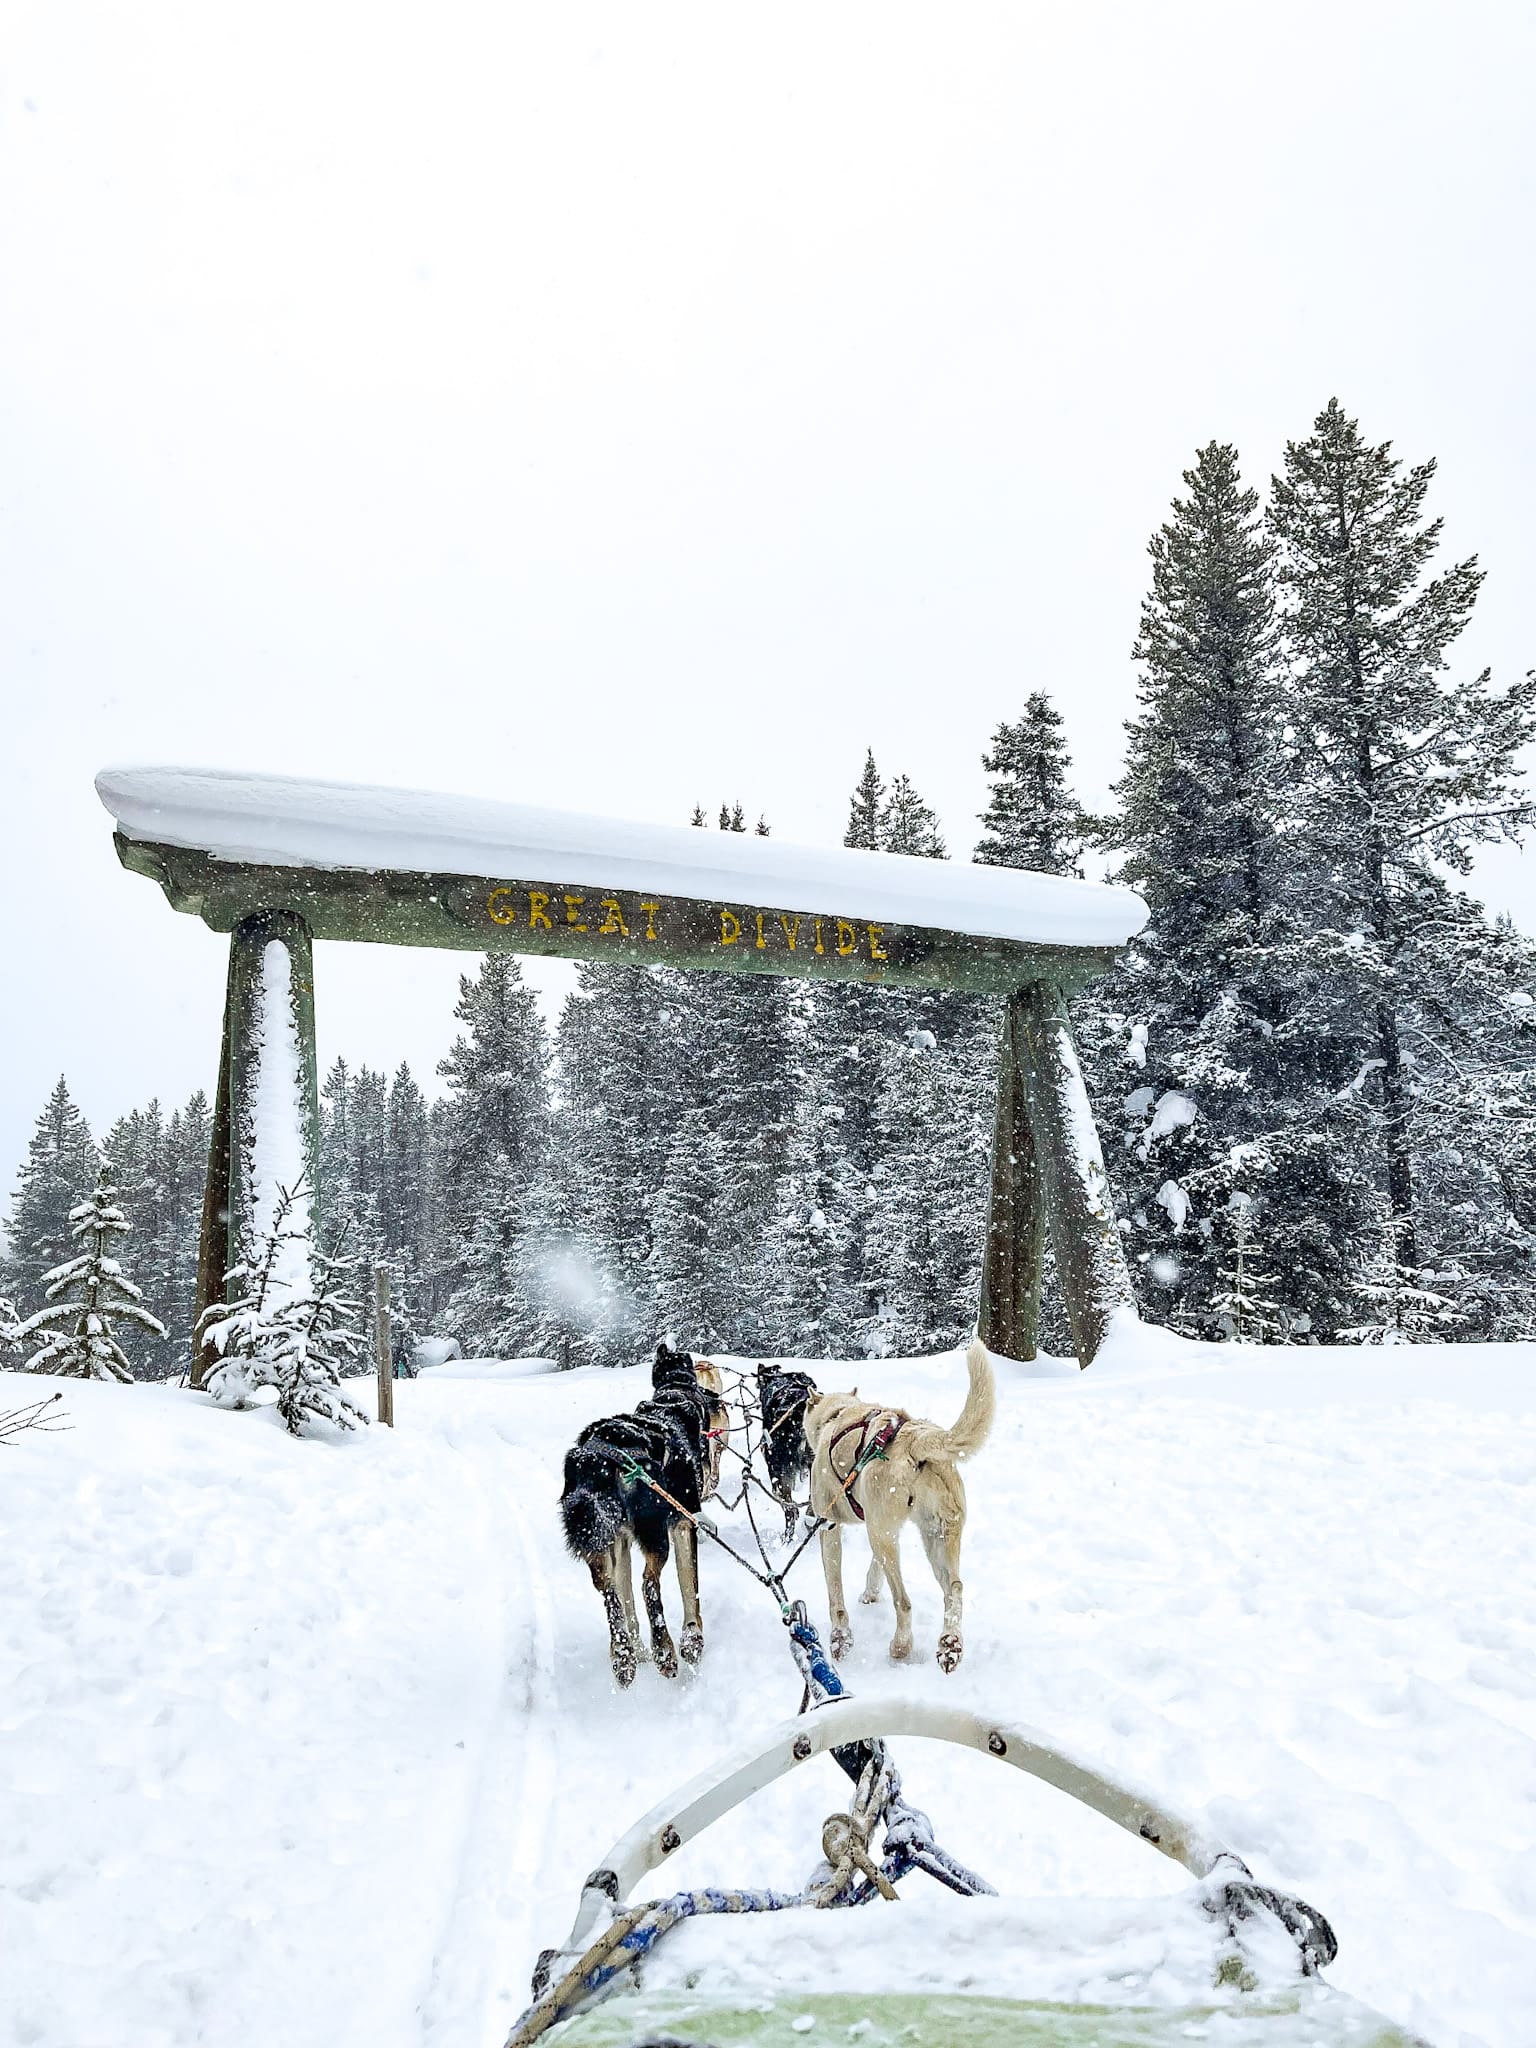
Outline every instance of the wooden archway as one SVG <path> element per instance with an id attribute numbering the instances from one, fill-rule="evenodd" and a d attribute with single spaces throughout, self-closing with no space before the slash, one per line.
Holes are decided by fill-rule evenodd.
<path id="1" fill-rule="evenodd" d="M 1035 1356 L 1044 1243 L 1050 1230 L 1079 1361 L 1090 1363 L 1116 1319 L 1135 1315 L 1110 1189 L 1068 1022 L 1069 995 L 1105 970 L 1146 918 L 1141 900 L 1126 889 L 999 868 L 618 822 L 479 800 L 193 768 L 105 770 L 96 780 L 124 867 L 159 884 L 171 905 L 230 937 L 227 995 L 199 1264 L 198 1312 L 219 1297 L 248 1234 L 261 1168 L 262 1016 L 285 1015 L 297 1070 L 287 1156 L 319 1164 L 312 941 L 318 939 L 553 955 L 567 959 L 993 993 L 1005 1000 L 978 1329 L 990 1349 L 1019 1360 Z M 195 1360 L 194 1385 L 214 1360 Z"/>

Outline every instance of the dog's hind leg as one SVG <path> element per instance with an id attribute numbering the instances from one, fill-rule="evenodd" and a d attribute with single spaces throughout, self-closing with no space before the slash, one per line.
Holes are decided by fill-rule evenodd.
<path id="1" fill-rule="evenodd" d="M 667 1536 L 662 1534 L 659 1548 L 654 1550 L 643 1546 L 645 1559 L 642 1576 L 642 1589 L 650 1627 L 652 1652 L 657 1669 L 665 1678 L 675 1678 L 678 1671 L 677 1653 L 667 1625 L 662 1601 L 661 1576 L 670 1548 Z"/>
<path id="2" fill-rule="evenodd" d="M 860 1604 L 877 1604 L 884 1578 L 878 1558 L 872 1554 L 864 1589 L 860 1596 Z"/>
<path id="3" fill-rule="evenodd" d="M 687 1523 L 680 1523 L 675 1530 L 674 1545 L 684 1622 L 680 1640 L 680 1653 L 684 1662 L 694 1666 L 699 1662 L 703 1654 L 704 1639 L 699 1590 L 697 1530 Z"/>
<path id="4" fill-rule="evenodd" d="M 587 1562 L 593 1583 L 603 1601 L 610 1634 L 610 1660 L 615 1680 L 622 1689 L 632 1685 L 636 1672 L 635 1641 L 626 1626 L 625 1615 L 616 1580 L 616 1551 L 611 1550 L 587 1557 Z"/>
<path id="5" fill-rule="evenodd" d="M 951 1673 L 958 1667 L 963 1655 L 963 1586 L 960 1574 L 960 1551 L 961 1527 L 959 1523 L 925 1516 L 918 1522 L 924 1548 L 943 1597 L 943 1624 L 936 1654 L 937 1661 L 944 1672 Z"/>
<path id="6" fill-rule="evenodd" d="M 871 1524 L 869 1532 L 873 1556 L 872 1575 L 876 1567 L 882 1573 L 891 1592 L 895 1613 L 895 1629 L 888 1652 L 893 1661 L 905 1661 L 911 1654 L 912 1642 L 911 1602 L 902 1576 L 899 1551 L 899 1525 L 895 1531 L 878 1530 Z"/>
<path id="7" fill-rule="evenodd" d="M 648 1661 L 649 1653 L 640 1629 L 634 1594 L 631 1533 L 626 1527 L 614 1541 L 614 1576 L 624 1615 L 626 1628 L 637 1661 Z"/>
<path id="8" fill-rule="evenodd" d="M 835 1521 L 820 1531 L 820 1544 L 831 1619 L 831 1651 L 834 1659 L 846 1656 L 853 1646 L 853 1634 L 846 1606 L 842 1576 L 842 1529 Z"/>

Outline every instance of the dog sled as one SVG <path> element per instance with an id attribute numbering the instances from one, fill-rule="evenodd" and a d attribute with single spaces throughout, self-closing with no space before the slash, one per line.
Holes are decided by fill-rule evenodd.
<path id="1" fill-rule="evenodd" d="M 917 1698 L 861 1702 L 846 1693 L 799 1601 L 782 1616 L 806 1693 L 801 1713 L 687 1783 L 636 1821 L 592 1869 L 565 1942 L 540 1956 L 530 2004 L 505 2048 L 789 2048 L 835 2040 L 866 2048 L 1175 2048 L 1427 2048 L 1423 2043 L 1325 1981 L 1338 1947 L 1326 1919 L 1306 1903 L 1263 1884 L 1224 1843 L 1030 1727 Z M 1101 1815 L 1189 1871 L 1194 1883 L 1170 1899 L 1054 1908 L 1000 1898 L 991 1884 L 938 1845 L 927 1816 L 909 1802 L 888 1739 L 913 1738 L 960 1745 L 1028 1774 Z M 800 1892 L 708 1887 L 632 1905 L 631 1896 L 690 1841 L 775 1781 L 830 1757 L 854 1787 L 852 1799 L 823 1824 L 820 1860 Z M 937 1883 L 933 1893 L 899 1886 L 924 1875 Z"/>

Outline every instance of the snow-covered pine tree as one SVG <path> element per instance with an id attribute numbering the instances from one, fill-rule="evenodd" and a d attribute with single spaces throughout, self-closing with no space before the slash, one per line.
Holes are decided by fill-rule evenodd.
<path id="1" fill-rule="evenodd" d="M 682 1347 L 707 1353 L 728 1343 L 719 1314 L 728 1262 L 737 1245 L 725 1191 L 718 1137 L 704 1108 L 688 1109 L 677 1125 L 656 1207 L 652 1275 L 657 1330 L 668 1332 Z"/>
<path id="2" fill-rule="evenodd" d="M 329 1254 L 316 1247 L 311 1254 L 312 1283 L 308 1295 L 294 1295 L 281 1304 L 274 1319 L 274 1346 L 269 1358 L 278 1392 L 277 1412 L 291 1434 L 300 1435 L 307 1423 L 318 1420 L 343 1429 L 368 1423 L 367 1413 L 342 1390 L 341 1374 L 370 1348 L 359 1300 L 344 1291 L 359 1263 L 357 1257 L 345 1255 L 339 1247 Z"/>
<path id="3" fill-rule="evenodd" d="M 0 1294 L 0 1368 L 19 1362 L 21 1348 L 20 1317 L 14 1301 L 8 1296 Z"/>
<path id="4" fill-rule="evenodd" d="M 878 848 L 883 851 L 922 858 L 943 859 L 947 857 L 936 814 L 922 798 L 908 776 L 899 773 L 890 786 L 879 812 Z"/>
<path id="5" fill-rule="evenodd" d="M 101 1162 L 87 1124 L 69 1094 L 66 1080 L 62 1075 L 37 1119 L 26 1160 L 20 1169 L 7 1228 L 9 1251 L 6 1263 L 6 1287 L 23 1306 L 42 1295 L 44 1276 L 70 1258 L 73 1242 L 71 1214 L 83 1189 L 93 1185 Z"/>
<path id="6" fill-rule="evenodd" d="M 1435 463 L 1405 469 L 1388 444 L 1370 445 L 1336 400 L 1329 400 L 1306 441 L 1289 444 L 1270 506 L 1290 666 L 1295 805 L 1313 875 L 1308 949 L 1336 993 L 1335 1018 L 1361 1079 L 1356 1098 L 1369 1117 L 1393 1250 L 1385 1286 L 1417 1287 L 1437 1263 L 1414 1188 L 1421 1097 L 1418 988 L 1442 983 L 1446 888 L 1437 867 L 1465 874 L 1477 843 L 1514 834 L 1536 814 L 1520 787 L 1520 754 L 1536 737 L 1536 675 L 1496 691 L 1485 673 L 1462 681 L 1449 676 L 1448 654 L 1470 617 L 1483 576 L 1473 557 L 1431 576 L 1442 525 L 1424 511 Z"/>
<path id="7" fill-rule="evenodd" d="M 1333 1033 L 1331 990 L 1296 952 L 1297 907 L 1312 890 L 1307 845 L 1286 834 L 1284 739 L 1290 711 L 1276 652 L 1272 557 L 1253 492 L 1242 486 L 1235 449 L 1214 442 L 1200 450 L 1169 519 L 1151 539 L 1152 581 L 1133 654 L 1140 665 L 1138 716 L 1131 720 L 1117 816 L 1103 829 L 1124 856 L 1119 876 L 1145 896 L 1151 917 L 1112 975 L 1078 1000 L 1077 1018 L 1144 1312 L 1192 1333 L 1220 1334 L 1217 1297 L 1235 1193 L 1260 1268 L 1275 1271 L 1287 1329 L 1331 1331 L 1350 1315 L 1349 1275 L 1372 1216 L 1357 1162 L 1352 1103 L 1337 1094 L 1352 1070 Z"/>
<path id="8" fill-rule="evenodd" d="M 130 1382 L 135 1375 L 114 1330 L 117 1325 L 128 1325 L 163 1339 L 166 1329 L 144 1305 L 142 1291 L 126 1276 L 118 1259 L 108 1250 L 130 1229 L 106 1165 L 102 1164 L 92 1193 L 73 1207 L 68 1221 L 78 1250 L 76 1256 L 44 1276 L 46 1291 L 45 1305 L 22 1323 L 17 1334 L 24 1347 L 39 1344 L 27 1361 L 27 1370 L 75 1377 Z"/>
<path id="9" fill-rule="evenodd" d="M 548 1035 L 515 956 L 493 953 L 484 959 L 478 977 L 462 977 L 455 1017 L 467 1028 L 438 1067 L 448 1083 L 440 1160 L 442 1203 L 437 1263 L 450 1293 L 440 1321 L 472 1354 L 516 1355 L 530 1339 L 532 1319 L 524 1286 L 522 1247 L 526 1206 L 548 1136 Z"/>
<path id="10" fill-rule="evenodd" d="M 1422 1286 L 1454 1298 L 1459 1319 L 1446 1334 L 1481 1341 L 1521 1341 L 1536 1337 L 1536 966 L 1536 945 L 1504 919 L 1490 925 L 1479 904 L 1445 885 L 1437 923 L 1436 946 L 1412 992 L 1411 1044 L 1414 1077 L 1415 1203 L 1434 1259 L 1416 1281 L 1383 1271 L 1386 1254 L 1379 1247 L 1370 1284 Z"/>
<path id="11" fill-rule="evenodd" d="M 391 1256 L 402 1255 L 416 1279 L 417 1290 L 430 1258 L 433 1180 L 431 1163 L 430 1120 L 427 1103 L 407 1064 L 403 1062 L 390 1083 L 383 1130 L 383 1162 L 379 1199 L 379 1219 L 382 1244 Z"/>
<path id="12" fill-rule="evenodd" d="M 882 846 L 881 821 L 885 803 L 885 788 L 871 748 L 867 752 L 865 764 L 850 800 L 849 816 L 842 844 L 848 847 L 877 851 Z"/>
<path id="13" fill-rule="evenodd" d="M 1063 723 L 1048 694 L 1038 691 L 1028 694 L 1020 720 L 999 723 L 982 763 L 990 778 L 988 807 L 981 817 L 983 832 L 972 857 L 978 863 L 1052 874 L 1080 876 L 1086 820 L 1069 784 L 1070 764 Z"/>
<path id="14" fill-rule="evenodd" d="M 831 1097 L 829 1069 L 809 1036 L 819 1013 L 809 996 L 804 1003 L 801 1076 L 785 1168 L 777 1183 L 775 1209 L 756 1261 L 765 1329 L 763 1348 L 768 1355 L 819 1358 L 849 1356 L 855 1342 L 843 1280 L 846 1267 L 845 1230 L 856 1201 L 848 1185 L 849 1165 L 841 1140 L 842 1104 Z"/>
<path id="15" fill-rule="evenodd" d="M 345 1257 L 339 1244 L 327 1255 L 312 1244 L 307 1191 L 297 1186 L 277 1188 L 247 1260 L 230 1271 L 238 1291 L 233 1298 L 212 1304 L 202 1318 L 198 1333 L 211 1339 L 221 1361 L 206 1378 L 206 1389 L 218 1405 L 251 1408 L 264 1387 L 276 1390 L 278 1413 L 291 1434 L 299 1435 L 310 1420 L 345 1428 L 367 1423 L 367 1415 L 343 1392 L 341 1371 L 367 1348 L 358 1302 L 341 1291 L 355 1260 Z"/>
<path id="16" fill-rule="evenodd" d="M 1216 1270 L 1217 1285 L 1210 1302 L 1210 1311 L 1220 1332 L 1231 1341 L 1242 1343 L 1279 1340 L 1287 1327 L 1282 1307 L 1268 1291 L 1275 1286 L 1276 1275 L 1258 1270 L 1254 1255 L 1251 1224 L 1252 1197 L 1239 1192 L 1228 1199 L 1224 1259 L 1218 1262 Z"/>
<path id="17" fill-rule="evenodd" d="M 162 1236 L 156 1259 L 159 1290 L 157 1305 L 172 1336 L 164 1357 L 164 1370 L 179 1375 L 184 1370 L 192 1344 L 202 1211 L 213 1116 L 204 1091 L 196 1089 L 182 1108 L 173 1112 L 166 1125 Z"/>
<path id="18" fill-rule="evenodd" d="M 117 1192 L 119 1205 L 129 1219 L 138 1249 L 137 1264 L 144 1292 L 164 1309 L 168 1304 L 172 1278 L 167 1216 L 169 1203 L 167 1129 L 158 1100 L 153 1098 L 145 1110 L 135 1110 L 111 1127 L 101 1149 Z M 181 1370 L 182 1359 L 168 1335 L 158 1337 L 141 1326 L 129 1326 L 120 1335 L 121 1346 L 136 1378 L 159 1378 Z M 176 1326 L 167 1320 L 166 1332 L 174 1332 Z"/>
<path id="19" fill-rule="evenodd" d="M 865 1263 L 877 1303 L 861 1332 L 863 1348 L 873 1355 L 906 1355 L 958 1345 L 975 1323 L 979 1290 L 989 1147 L 996 1082 L 996 1008 L 973 1000 L 944 1040 L 922 1028 L 883 1046 Z"/>

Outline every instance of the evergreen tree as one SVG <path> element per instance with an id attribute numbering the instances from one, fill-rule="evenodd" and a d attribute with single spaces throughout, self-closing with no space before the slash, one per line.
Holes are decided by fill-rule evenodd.
<path id="1" fill-rule="evenodd" d="M 849 817 L 843 842 L 846 847 L 877 851 L 882 845 L 881 822 L 885 799 L 885 790 L 871 749 L 867 753 L 865 765 L 850 801 Z"/>
<path id="2" fill-rule="evenodd" d="M 462 977 L 455 1017 L 467 1028 L 438 1068 L 449 1084 L 442 1129 L 439 1265 L 450 1298 L 441 1320 L 469 1351 L 516 1355 L 532 1335 L 522 1245 L 530 1193 L 541 1164 L 548 1133 L 548 1034 L 513 955 L 486 956 L 477 978 Z"/>
<path id="3" fill-rule="evenodd" d="M 991 780 L 988 807 L 981 820 L 984 830 L 973 857 L 977 863 L 1051 874 L 1080 876 L 1085 820 L 1068 784 L 1069 761 L 1062 720 L 1045 692 L 1032 692 L 1026 699 L 1023 716 L 1016 723 L 1000 722 L 982 762 Z"/>
<path id="4" fill-rule="evenodd" d="M 1328 1333 L 1351 1315 L 1350 1268 L 1374 1220 L 1358 1159 L 1348 1051 L 1338 1042 L 1330 980 L 1297 952 L 1298 914 L 1313 889 L 1307 848 L 1286 833 L 1284 748 L 1290 709 L 1276 653 L 1272 549 L 1231 447 L 1210 443 L 1183 477 L 1187 492 L 1151 542 L 1152 578 L 1133 655 L 1141 665 L 1138 716 L 1130 722 L 1118 817 L 1105 828 L 1125 854 L 1120 876 L 1143 894 L 1151 917 L 1110 978 L 1078 1002 L 1079 1025 L 1145 1310 L 1193 1334 L 1220 1335 L 1225 1237 L 1239 1212 L 1261 1268 L 1277 1272 L 1286 1331 Z"/>
<path id="5" fill-rule="evenodd" d="M 129 1325 L 163 1338 L 165 1328 L 144 1305 L 141 1292 L 107 1248 L 128 1232 L 128 1221 L 118 1204 L 107 1166 L 101 1165 L 93 1193 L 70 1211 L 70 1231 L 79 1249 L 76 1256 L 46 1275 L 46 1305 L 21 1324 L 17 1334 L 23 1345 L 40 1339 L 39 1349 L 27 1360 L 28 1370 L 85 1378 L 131 1382 L 133 1370 L 114 1332 L 117 1325 Z"/>
<path id="6" fill-rule="evenodd" d="M 205 1384 L 217 1404 L 237 1408 L 253 1407 L 262 1389 L 275 1389 L 277 1413 L 292 1435 L 299 1435 L 311 1420 L 346 1429 L 367 1422 L 367 1415 L 342 1391 L 341 1374 L 367 1347 L 358 1301 L 341 1291 L 357 1260 L 344 1256 L 339 1244 L 327 1255 L 312 1244 L 306 1191 L 298 1187 L 276 1189 L 267 1223 L 251 1244 L 249 1257 L 229 1272 L 238 1289 L 233 1299 L 213 1303 L 202 1317 L 199 1334 L 210 1339 L 220 1358 Z"/>
<path id="7" fill-rule="evenodd" d="M 863 1348 L 875 1355 L 908 1354 L 956 1346 L 975 1324 L 979 1291 L 989 1147 L 996 1080 L 996 1020 L 993 1005 L 972 1004 L 961 1016 L 963 1027 L 943 1041 L 924 1028 L 883 1047 L 866 1262 L 876 1303 L 862 1330 Z"/>
<path id="8" fill-rule="evenodd" d="M 166 1213 L 169 1199 L 166 1126 L 158 1100 L 152 1100 L 145 1111 L 135 1110 L 110 1127 L 101 1151 L 140 1248 L 138 1264 L 146 1290 L 158 1304 L 166 1305 L 171 1277 Z M 160 1336 L 136 1325 L 124 1330 L 119 1341 L 136 1377 L 164 1377 L 171 1367 L 170 1323 Z"/>
<path id="9" fill-rule="evenodd" d="M 379 1197 L 379 1219 L 382 1244 L 392 1254 L 402 1254 L 418 1276 L 428 1264 L 431 1233 L 432 1191 L 428 1105 L 407 1064 L 402 1062 L 390 1085 L 383 1129 L 384 1154 Z"/>
<path id="10" fill-rule="evenodd" d="M 83 1192 L 95 1183 L 100 1161 L 85 1120 L 71 1098 L 62 1074 L 36 1124 L 26 1160 L 19 1173 L 8 1229 L 7 1287 L 23 1304 L 41 1294 L 45 1275 L 70 1258 L 73 1240 L 72 1213 Z"/>
<path id="11" fill-rule="evenodd" d="M 1276 1339 L 1287 1329 L 1281 1305 L 1264 1291 L 1275 1286 L 1277 1276 L 1256 1269 L 1250 1219 L 1253 1198 L 1235 1193 L 1227 1205 L 1230 1221 L 1228 1258 L 1217 1266 L 1218 1286 L 1210 1305 L 1218 1329 L 1232 1341 L 1243 1343 Z"/>
<path id="12" fill-rule="evenodd" d="M 922 799 L 907 776 L 902 773 L 895 778 L 880 808 L 877 844 L 881 850 L 910 856 L 941 859 L 946 857 L 945 845 L 939 832 L 936 814 Z"/>
<path id="13" fill-rule="evenodd" d="M 1416 990 L 1440 979 L 1446 888 L 1434 865 L 1465 873 L 1476 843 L 1515 833 L 1534 813 L 1519 788 L 1519 754 L 1536 736 L 1536 676 L 1497 692 L 1486 674 L 1458 682 L 1448 675 L 1448 654 L 1469 619 L 1483 575 L 1472 557 L 1430 576 L 1442 525 L 1424 512 L 1435 463 L 1405 469 L 1388 444 L 1370 445 L 1333 399 L 1305 442 L 1289 444 L 1271 508 L 1291 675 L 1296 812 L 1314 865 L 1309 950 L 1336 994 L 1335 1025 L 1365 1081 L 1358 1096 L 1369 1116 L 1393 1246 L 1390 1268 L 1411 1276 L 1427 1268 L 1414 1171 L 1418 1098 Z"/>
<path id="14" fill-rule="evenodd" d="M 685 1348 L 708 1352 L 730 1343 L 718 1317 L 724 1279 L 735 1237 L 725 1193 L 718 1140 L 703 1109 L 691 1109 L 679 1120 L 656 1207 L 653 1283 L 657 1326 Z"/>

